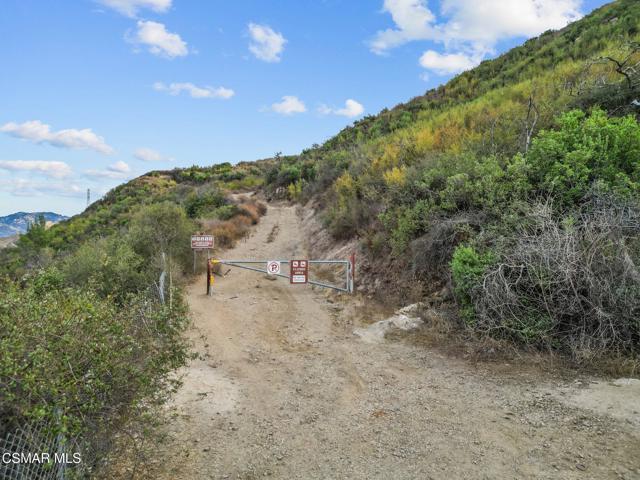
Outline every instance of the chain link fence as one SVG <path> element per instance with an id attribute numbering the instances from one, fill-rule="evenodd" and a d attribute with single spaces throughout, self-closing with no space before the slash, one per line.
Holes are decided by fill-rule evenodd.
<path id="1" fill-rule="evenodd" d="M 0 480 L 62 480 L 82 478 L 88 473 L 82 463 L 81 448 L 75 440 L 66 439 L 63 435 L 54 433 L 52 428 L 46 423 L 28 425 L 17 429 L 0 439 Z"/>

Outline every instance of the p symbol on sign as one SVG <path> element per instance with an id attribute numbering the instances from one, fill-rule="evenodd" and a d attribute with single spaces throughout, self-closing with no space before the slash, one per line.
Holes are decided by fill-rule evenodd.
<path id="1" fill-rule="evenodd" d="M 280 262 L 278 261 L 268 261 L 267 264 L 267 273 L 270 275 L 276 275 L 280 273 L 281 267 Z"/>

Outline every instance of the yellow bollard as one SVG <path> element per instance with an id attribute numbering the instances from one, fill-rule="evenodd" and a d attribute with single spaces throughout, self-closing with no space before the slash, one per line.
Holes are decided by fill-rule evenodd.
<path id="1" fill-rule="evenodd" d="M 215 283 L 214 268 L 215 265 L 220 263 L 219 260 L 213 259 L 209 259 L 207 265 L 207 294 L 210 295 L 213 293 L 212 288 L 213 284 Z"/>

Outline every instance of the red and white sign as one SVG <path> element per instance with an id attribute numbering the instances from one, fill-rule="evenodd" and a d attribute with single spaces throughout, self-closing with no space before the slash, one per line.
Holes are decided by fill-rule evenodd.
<path id="1" fill-rule="evenodd" d="M 290 284 L 306 284 L 308 281 L 308 260 L 290 260 Z"/>
<path id="2" fill-rule="evenodd" d="M 191 249 L 214 249 L 214 235 L 191 235 Z"/>
<path id="3" fill-rule="evenodd" d="M 281 263 L 278 261 L 268 261 L 267 264 L 267 274 L 270 275 L 276 275 L 280 273 L 281 269 Z"/>

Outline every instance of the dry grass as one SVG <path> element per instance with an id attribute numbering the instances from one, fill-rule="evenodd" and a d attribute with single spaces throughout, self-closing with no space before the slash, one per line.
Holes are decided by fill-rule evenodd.
<path id="1" fill-rule="evenodd" d="M 261 202 L 255 202 L 255 204 L 258 210 L 258 213 L 262 216 L 266 215 L 267 211 L 267 205 Z"/>
<path id="2" fill-rule="evenodd" d="M 259 223 L 260 217 L 266 213 L 267 209 L 266 205 L 256 201 L 243 198 L 244 202 L 238 206 L 238 214 L 232 218 L 224 221 L 216 220 L 205 220 L 202 225 L 206 231 L 214 235 L 217 248 L 232 248 L 236 243 L 240 239 L 248 234 L 251 226 Z"/>
<path id="3" fill-rule="evenodd" d="M 237 216 L 232 219 L 227 221 L 219 221 L 211 228 L 211 232 L 214 236 L 216 241 L 216 247 L 223 248 L 230 248 L 234 246 L 236 241 L 241 238 L 247 233 L 249 224 L 247 226 L 247 220 L 239 220 Z"/>
<path id="4" fill-rule="evenodd" d="M 257 205 L 252 203 L 243 203 L 238 206 L 239 214 L 251 220 L 251 224 L 255 225 L 259 222 L 260 216 Z"/>

